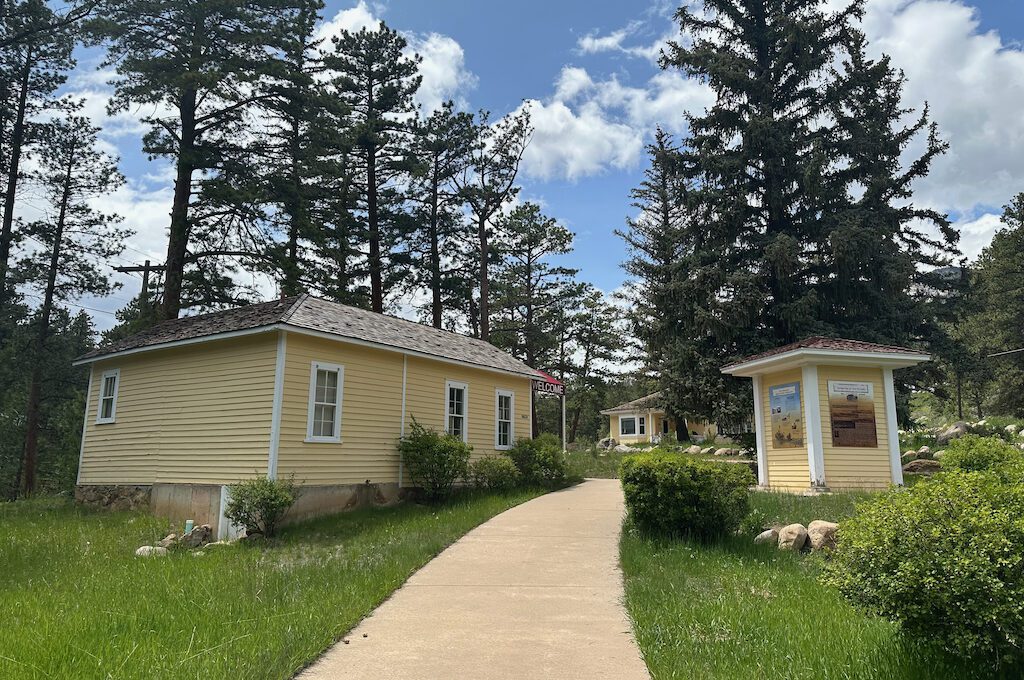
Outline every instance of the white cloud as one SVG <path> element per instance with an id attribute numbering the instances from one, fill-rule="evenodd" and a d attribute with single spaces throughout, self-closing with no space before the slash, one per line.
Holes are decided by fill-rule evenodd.
<path id="1" fill-rule="evenodd" d="M 460 96 L 475 87 L 477 82 L 476 76 L 466 69 L 464 61 L 464 52 L 460 44 L 450 37 L 431 32 L 425 36 L 414 34 L 406 34 L 410 51 L 418 53 L 422 59 L 419 70 L 423 80 L 415 98 L 427 113 L 439 108 L 444 101 L 455 99 L 457 104 L 465 108 L 467 103 Z"/>
<path id="2" fill-rule="evenodd" d="M 364 0 L 359 0 L 356 6 L 339 11 L 330 19 L 322 23 L 317 32 L 317 37 L 329 44 L 330 39 L 338 35 L 343 31 L 357 31 L 367 28 L 376 28 L 380 20 L 377 15 L 379 11 L 370 8 Z"/>
<path id="3" fill-rule="evenodd" d="M 610 120 L 596 103 L 588 103 L 574 111 L 562 101 L 542 102 L 530 99 L 522 105 L 530 107 L 534 136 L 523 158 L 524 173 L 538 179 L 564 178 L 571 180 L 599 173 L 609 167 L 626 168 L 635 166 L 639 160 L 643 145 L 642 133 L 628 125 Z"/>
<path id="4" fill-rule="evenodd" d="M 954 225 L 959 231 L 961 236 L 960 249 L 965 257 L 970 261 L 974 261 L 984 248 L 988 246 L 997 230 L 1001 229 L 1006 226 L 1001 219 L 1001 214 L 986 213 L 975 219 L 962 221 Z"/>

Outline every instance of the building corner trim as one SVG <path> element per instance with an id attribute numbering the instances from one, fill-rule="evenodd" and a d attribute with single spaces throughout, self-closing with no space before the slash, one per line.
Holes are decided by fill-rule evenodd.
<path id="1" fill-rule="evenodd" d="M 287 343 L 287 332 L 283 330 L 278 330 L 274 383 L 273 400 L 268 457 L 267 477 L 272 480 L 277 478 L 278 457 L 280 440 L 280 428 L 283 400 L 283 389 Z"/>

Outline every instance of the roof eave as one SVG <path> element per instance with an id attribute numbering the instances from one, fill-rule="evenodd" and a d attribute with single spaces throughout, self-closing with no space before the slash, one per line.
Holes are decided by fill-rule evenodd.
<path id="1" fill-rule="evenodd" d="M 766 373 L 787 370 L 813 364 L 824 364 L 850 366 L 875 366 L 893 369 L 910 367 L 931 360 L 930 355 L 921 353 L 856 351 L 806 348 L 799 348 L 791 351 L 754 360 L 725 366 L 721 369 L 722 373 L 739 377 L 752 377 Z"/>

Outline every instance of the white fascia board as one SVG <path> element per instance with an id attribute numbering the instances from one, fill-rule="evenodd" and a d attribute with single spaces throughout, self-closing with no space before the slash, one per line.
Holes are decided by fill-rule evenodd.
<path id="1" fill-rule="evenodd" d="M 140 353 L 213 341 L 270 332 L 278 329 L 280 327 L 276 324 L 268 326 L 262 326 L 244 330 L 232 331 L 180 340 L 171 341 L 129 349 L 77 360 L 72 363 L 73 366 L 88 364 Z"/>
<path id="2" fill-rule="evenodd" d="M 877 366 L 891 368 L 905 368 L 931 360 L 930 354 L 911 354 L 892 352 L 855 352 L 840 350 L 810 349 L 802 348 L 788 352 L 723 368 L 722 373 L 742 377 L 751 377 L 769 372 L 787 370 L 811 364 L 822 364 L 864 366 Z"/>

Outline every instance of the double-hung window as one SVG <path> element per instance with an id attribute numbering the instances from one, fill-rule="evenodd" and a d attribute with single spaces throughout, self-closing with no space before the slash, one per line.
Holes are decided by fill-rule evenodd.
<path id="1" fill-rule="evenodd" d="M 646 427 L 646 420 L 644 416 L 623 416 L 619 418 L 620 428 L 620 436 L 629 436 L 642 435 L 646 434 L 645 425 Z"/>
<path id="2" fill-rule="evenodd" d="M 464 382 L 446 381 L 445 417 L 445 431 L 449 434 L 468 442 L 467 421 L 468 387 Z"/>
<path id="3" fill-rule="evenodd" d="M 307 442 L 341 442 L 341 423 L 344 368 L 339 365 L 314 361 L 311 366 L 307 431 Z"/>
<path id="4" fill-rule="evenodd" d="M 97 424 L 111 423 L 115 422 L 117 398 L 119 385 L 119 369 L 116 369 L 103 372 L 101 378 L 99 402 L 96 421 Z"/>
<path id="5" fill-rule="evenodd" d="M 514 392 L 498 389 L 496 393 L 496 417 L 495 448 L 499 450 L 507 450 L 512 447 L 513 431 L 514 397 Z"/>

